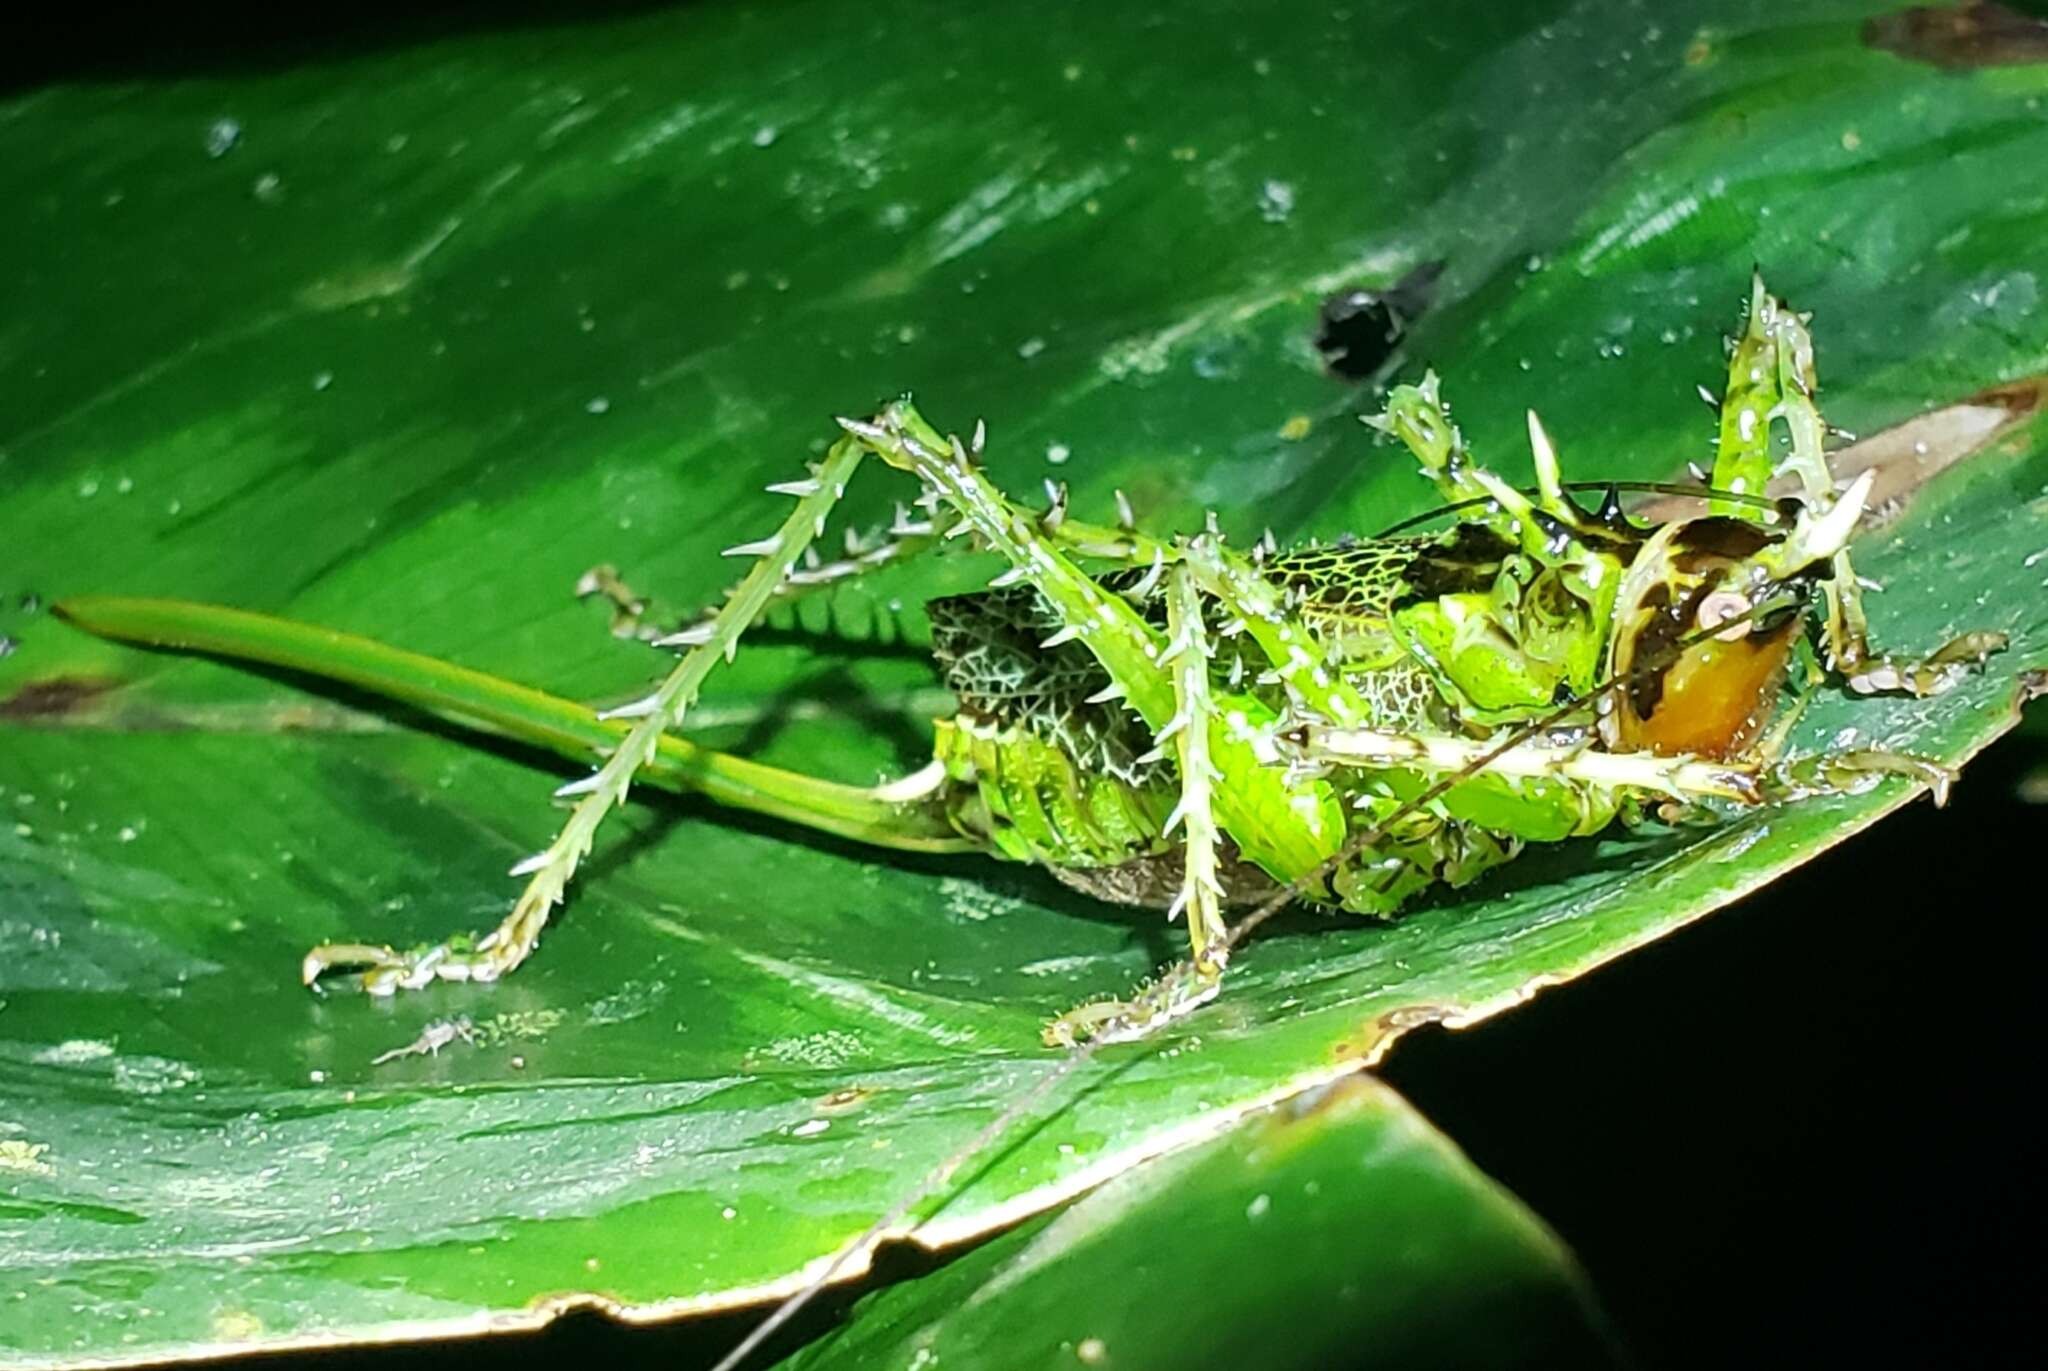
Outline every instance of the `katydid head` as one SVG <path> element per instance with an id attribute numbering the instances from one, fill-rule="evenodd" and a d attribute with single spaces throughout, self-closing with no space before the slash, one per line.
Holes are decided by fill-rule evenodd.
<path id="1" fill-rule="evenodd" d="M 1538 484 L 1533 491 L 1520 491 L 1472 460 L 1432 375 L 1390 393 L 1386 411 L 1367 422 L 1405 444 L 1466 526 L 1481 525 L 1525 568 L 1478 593 L 1400 611 L 1412 639 L 1446 667 L 1457 688 L 1477 702 L 1529 707 L 1545 682 L 1577 692 L 1596 674 L 1625 683 L 1601 714 L 1602 737 L 1609 749 L 1726 758 L 1747 750 L 1769 722 L 1803 612 L 1816 587 L 1833 577 L 1869 495 L 1868 473 L 1829 503 L 1789 501 L 1767 514 L 1713 514 L 1642 529 L 1610 510 L 1589 516 L 1570 500 L 1551 441 L 1532 412 L 1528 425 Z M 1501 640 L 1462 670 L 1455 653 L 1480 641 L 1482 628 Z M 1465 611 L 1459 631 L 1428 632 L 1454 611 Z M 1498 689 L 1502 662 L 1521 669 L 1512 690 Z M 1739 507 L 1762 502 L 1731 492 L 1707 492 Z"/>
<path id="2" fill-rule="evenodd" d="M 1846 546 L 1866 501 L 1870 482 L 1866 474 L 1828 508 L 1793 504 L 1775 527 L 1721 514 L 1663 524 L 1643 543 L 1624 578 L 1613 616 L 1608 669 L 1625 682 L 1601 722 L 1610 749 L 1726 758 L 1748 749 L 1767 724 L 1807 606 L 1818 587 L 1834 574 L 1836 555 Z"/>

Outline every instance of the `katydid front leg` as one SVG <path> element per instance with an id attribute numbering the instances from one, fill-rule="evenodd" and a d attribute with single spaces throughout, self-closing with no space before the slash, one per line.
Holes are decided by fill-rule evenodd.
<path id="1" fill-rule="evenodd" d="M 1817 365 L 1808 319 L 1768 292 L 1760 276 L 1753 277 L 1748 318 L 1731 354 L 1713 477 L 1715 488 L 1758 494 L 1772 481 L 1794 480 L 1808 509 L 1824 515 L 1839 499 L 1824 447 L 1827 429 L 1817 403 Z M 1862 590 L 1845 539 L 1830 559 L 1831 576 L 1822 584 L 1827 608 L 1822 633 L 1827 662 L 1857 694 L 1904 694 L 1926 698 L 1952 688 L 2008 644 L 2003 633 L 1976 631 L 1962 634 L 1921 658 L 1874 652 L 1870 642 Z M 1722 511 L 1752 520 L 1764 517 L 1750 507 L 1723 503 Z M 1788 437 L 1781 455 L 1774 456 L 1773 429 L 1781 421 Z"/>

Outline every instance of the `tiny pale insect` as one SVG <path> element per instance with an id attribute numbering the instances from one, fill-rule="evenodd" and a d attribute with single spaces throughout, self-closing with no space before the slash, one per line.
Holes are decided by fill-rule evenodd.
<path id="1" fill-rule="evenodd" d="M 1187 928 L 1190 959 L 1136 998 L 1085 1004 L 1047 1026 L 1051 1045 L 1134 1038 L 1216 995 L 1233 945 L 1267 912 L 1295 898 L 1381 918 L 1432 884 L 1465 885 L 1524 849 L 1632 822 L 1770 802 L 1892 770 L 1945 786 L 1948 774 L 1918 758 L 1859 751 L 1784 766 L 1781 751 L 1802 699 L 1831 677 L 1855 692 L 1939 693 L 2004 644 L 1999 634 L 1968 633 L 1920 658 L 1873 652 L 1848 547 L 1871 486 L 1868 474 L 1838 492 L 1828 470 L 1806 322 L 1757 285 L 1732 357 L 1707 513 L 1646 524 L 1625 515 L 1612 485 L 1592 510 L 1577 502 L 1541 423 L 1528 417 L 1537 486 L 1521 491 L 1472 459 L 1433 377 L 1395 388 L 1372 424 L 1411 453 L 1448 503 L 1450 526 L 1279 553 L 1268 540 L 1240 552 L 1210 524 L 1190 537 L 1142 532 L 1121 498 L 1115 523 L 1084 523 L 1054 486 L 1046 509 L 1025 508 L 992 483 L 980 461 L 985 435 L 943 435 L 904 399 L 869 420 L 840 420 L 844 434 L 804 476 L 768 488 L 797 503 L 774 533 L 724 550 L 752 567 L 704 619 L 656 640 L 683 655 L 644 699 L 598 714 L 391 649 L 268 619 L 204 606 L 92 597 L 59 607 L 76 624 L 110 636 L 293 665 L 488 725 L 515 695 L 530 733 L 602 762 L 556 792 L 575 803 L 553 842 L 512 869 L 528 881 L 507 919 L 484 937 L 404 951 L 354 942 L 319 946 L 304 959 L 308 983 L 339 971 L 373 994 L 505 975 L 530 956 L 605 815 L 650 774 L 722 802 L 889 848 L 983 853 L 1038 865 L 1110 902 L 1161 907 Z M 956 540 L 998 554 L 1006 566 L 987 590 L 931 603 L 932 653 L 959 709 L 936 723 L 932 761 L 908 776 L 870 788 L 843 786 L 693 747 L 674 736 L 706 678 L 769 608 Z M 919 494 L 885 539 L 825 564 L 811 550 L 856 471 L 869 457 L 916 479 Z M 581 587 L 636 607 L 614 574 L 598 572 Z M 1773 476 L 1796 480 L 1797 496 L 1766 498 Z M 1229 907 L 1261 911 L 1231 931 Z"/>

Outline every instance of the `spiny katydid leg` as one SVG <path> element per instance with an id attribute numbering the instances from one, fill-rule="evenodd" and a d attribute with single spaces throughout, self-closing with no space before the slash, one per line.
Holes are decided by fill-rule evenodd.
<path id="1" fill-rule="evenodd" d="M 659 634 L 643 621 L 650 607 L 649 600 L 632 589 L 620 575 L 617 568 L 610 564 L 601 564 L 586 571 L 576 582 L 575 593 L 578 599 L 600 596 L 612 605 L 610 632 L 617 638 L 651 638 Z"/>
<path id="2" fill-rule="evenodd" d="M 1228 932 L 1222 913 L 1223 887 L 1218 875 L 1219 832 L 1212 802 L 1212 786 L 1223 778 L 1211 756 L 1211 730 L 1218 716 L 1211 692 L 1211 663 L 1215 652 L 1203 621 L 1199 589 L 1189 565 L 1184 560 L 1175 565 L 1167 583 L 1168 645 L 1159 660 L 1170 669 L 1176 712 L 1167 725 L 1155 732 L 1155 744 L 1162 754 L 1171 746 L 1180 780 L 1180 796 L 1163 827 L 1163 837 L 1184 829 L 1183 883 L 1167 914 L 1186 916 L 1192 953 L 1188 963 L 1131 1000 L 1104 1000 L 1087 1003 L 1057 1017 L 1043 1032 L 1048 1045 L 1071 1047 L 1087 1039 L 1135 1038 L 1215 997 L 1228 953 Z"/>
<path id="3" fill-rule="evenodd" d="M 1787 756 L 1792 734 L 1808 705 L 1812 689 L 1826 678 L 1812 643 L 1802 638 L 1796 650 L 1794 671 L 1805 680 L 1805 688 L 1796 690 L 1776 721 L 1753 746 L 1748 758 L 1758 775 L 1764 801 L 1780 804 L 1826 794 L 1856 793 L 1865 790 L 1887 776 L 1900 776 L 1926 784 L 1935 807 L 1944 807 L 1960 772 L 1931 758 L 1877 749 L 1847 749 L 1801 757 Z M 1669 806 L 1659 812 L 1683 819 Z M 1960 644 L 1978 635 L 1965 634 L 1955 641 Z"/>
<path id="4" fill-rule="evenodd" d="M 608 717 L 634 719 L 633 725 L 594 774 L 560 788 L 558 795 L 578 797 L 567 820 L 548 848 L 513 867 L 513 874 L 530 878 L 509 916 L 472 946 L 459 939 L 408 954 L 352 942 L 315 947 L 304 960 L 303 975 L 308 984 L 335 967 L 363 967 L 362 987 L 374 995 L 422 987 L 435 979 L 491 981 L 518 966 L 531 952 L 606 814 L 623 801 L 636 774 L 656 756 L 663 735 L 679 724 L 713 667 L 736 652 L 741 636 L 773 598 L 778 587 L 819 533 L 863 457 L 863 445 L 848 439 L 834 445 L 810 477 L 780 490 L 797 498 L 797 506 L 771 537 L 727 549 L 727 555 L 756 558 L 755 565 L 711 620 L 667 640 L 689 650 L 650 696 L 608 712 Z"/>
<path id="5" fill-rule="evenodd" d="M 113 640 L 261 664 L 336 682 L 417 708 L 451 724 L 582 760 L 608 755 L 630 728 L 625 720 L 601 721 L 590 707 L 527 686 L 342 631 L 222 606 L 174 600 L 80 595 L 58 602 L 53 611 L 76 627 Z M 851 840 L 904 852 L 981 852 L 983 844 L 963 833 L 947 818 L 929 766 L 898 780 L 866 787 L 825 780 L 717 751 L 672 734 L 662 737 L 655 755 L 637 774 L 640 782 Z"/>
<path id="6" fill-rule="evenodd" d="M 936 500 L 920 500 L 921 519 L 900 502 L 889 525 L 865 536 L 848 529 L 841 555 L 828 561 L 820 557 L 814 544 L 791 569 L 768 604 L 769 610 L 788 606 L 837 589 L 885 567 L 900 564 L 942 545 L 961 528 L 949 510 L 939 511 Z M 1046 481 L 1047 508 L 1035 517 L 1041 535 L 1067 552 L 1131 566 L 1160 565 L 1166 545 L 1136 531 L 1134 514 L 1122 491 L 1116 492 L 1118 523 L 1112 527 L 1070 517 L 1066 484 Z M 610 563 L 589 568 L 575 584 L 578 598 L 602 597 L 613 606 L 611 630 L 615 636 L 654 639 L 662 632 L 643 621 L 651 613 L 651 599 L 635 591 Z M 769 493 L 787 493 L 802 485 L 799 481 L 768 486 Z M 978 456 L 985 431 L 978 425 L 969 456 Z M 708 622 L 717 614 L 714 606 L 695 616 L 695 622 Z M 737 592 L 736 585 L 721 594 L 720 604 Z"/>
<path id="7" fill-rule="evenodd" d="M 847 531 L 842 555 L 827 561 L 819 555 L 814 542 L 789 569 L 763 609 L 786 607 L 835 589 L 886 566 L 902 563 L 938 545 L 944 538 L 934 519 L 913 519 L 908 508 L 898 505 L 891 525 L 869 536 Z M 650 602 L 630 589 L 611 565 L 591 568 L 576 584 L 578 597 L 602 595 L 614 605 L 613 631 L 616 636 L 659 637 L 659 632 L 642 624 Z M 739 583 L 723 591 L 718 602 L 692 618 L 692 625 L 710 624 L 717 616 L 719 607 L 739 593 Z M 805 488 L 805 480 L 769 485 L 769 493 L 790 494 Z"/>
<path id="8" fill-rule="evenodd" d="M 1282 688 L 1287 701 L 1287 716 L 1277 720 L 1261 741 L 1261 761 L 1314 776 L 1331 770 L 1331 762 L 1306 756 L 1291 742 L 1308 721 L 1352 729 L 1380 720 L 1383 715 L 1329 659 L 1317 637 L 1291 612 L 1285 593 L 1251 560 L 1232 552 L 1213 537 L 1190 542 L 1186 553 L 1192 576 L 1215 602 L 1226 632 L 1241 635 L 1268 665 L 1259 681 Z M 1349 830 L 1363 824 L 1377 832 L 1369 843 L 1351 842 L 1331 891 L 1340 905 L 1354 912 L 1379 916 L 1393 911 L 1409 891 L 1441 878 L 1458 885 L 1511 853 L 1510 846 L 1491 840 L 1469 842 L 1434 813 L 1403 805 L 1392 791 L 1374 796 L 1354 789 Z M 1378 769 L 1418 770 L 1385 762 Z"/>
<path id="9" fill-rule="evenodd" d="M 1342 845 L 1346 826 L 1340 804 L 1326 785 L 1289 779 L 1281 769 L 1259 764 L 1248 725 L 1235 730 L 1223 725 L 1210 701 L 1208 675 L 1207 640 L 1197 607 L 1190 615 L 1191 581 L 1169 595 L 1169 636 L 1163 637 L 1125 598 L 1104 588 L 1076 566 L 1059 539 L 1046 537 L 1038 517 L 1013 505 L 977 468 L 974 449 L 940 435 L 906 404 L 897 404 L 869 423 L 845 422 L 846 429 L 891 465 L 914 473 L 926 484 L 928 502 L 952 508 L 966 533 L 1011 563 L 999 581 L 1028 581 L 1056 612 L 1062 625 L 1045 644 L 1081 641 L 1111 680 L 1104 699 L 1120 698 L 1152 732 L 1162 756 L 1170 746 L 1181 769 L 1181 803 L 1174 817 L 1191 830 L 1181 908 L 1188 912 L 1197 972 L 1174 997 L 1145 999 L 1167 1013 L 1181 1012 L 1213 994 L 1222 963 L 1213 884 L 1218 833 L 1232 837 L 1241 854 L 1284 883 L 1313 878 Z M 1179 559 L 1179 551 L 1124 531 L 1115 536 L 1127 562 L 1148 560 L 1157 570 Z M 1113 1004 L 1079 1012 L 1113 1021 L 1132 1008 Z M 1062 1021 L 1050 1032 L 1087 1031 L 1087 1023 Z M 1239 713 L 1261 708 L 1248 697 L 1234 698 Z M 1217 773 L 1230 778 L 1227 784 L 1210 787 Z M 1101 556 L 1106 549 L 1075 548 Z"/>
<path id="10" fill-rule="evenodd" d="M 1768 292 L 1759 274 L 1754 278 L 1746 326 L 1731 352 L 1714 472 L 1715 488 L 1756 494 L 1774 477 L 1794 477 L 1807 509 L 1825 514 L 1840 500 L 1824 447 L 1828 429 L 1817 404 L 1817 367 L 1808 316 L 1795 312 Z M 1828 661 L 1855 693 L 1933 696 L 1952 688 L 2008 642 L 2005 634 L 1981 631 L 1965 632 L 1921 658 L 1878 653 L 1871 646 L 1862 590 L 1846 542 L 1830 558 L 1831 574 L 1823 584 L 1825 611 L 1822 635 Z M 1774 422 L 1782 422 L 1789 440 L 1781 458 L 1774 459 Z M 1750 506 L 1727 504 L 1722 511 L 1752 520 L 1763 517 Z"/>
<path id="11" fill-rule="evenodd" d="M 1217 872 L 1220 837 L 1212 804 L 1212 786 L 1223 778 L 1211 756 L 1211 732 L 1218 715 L 1211 694 L 1211 662 L 1215 654 L 1203 619 L 1199 590 L 1191 569 L 1185 561 L 1175 566 L 1168 582 L 1167 608 L 1169 643 L 1159 660 L 1170 669 L 1176 710 L 1168 725 L 1154 733 L 1158 748 L 1172 742 L 1180 784 L 1179 801 L 1162 827 L 1168 837 L 1179 827 L 1185 830 L 1184 882 L 1167 917 L 1185 913 L 1196 969 L 1213 977 L 1221 974 L 1226 954 L 1222 943 L 1226 932 L 1221 911 L 1223 891 Z"/>
<path id="12" fill-rule="evenodd" d="M 1484 760 L 1484 773 L 1517 778 L 1548 778 L 1586 786 L 1659 794 L 1678 800 L 1720 798 L 1755 804 L 1763 798 L 1753 769 L 1745 764 L 1643 753 L 1608 753 L 1592 748 L 1590 739 L 1573 747 L 1526 743 L 1489 757 L 1495 742 L 1438 734 L 1308 725 L 1297 732 L 1299 754 L 1310 760 L 1354 767 L 1407 769 L 1432 774 L 1459 772 Z"/>

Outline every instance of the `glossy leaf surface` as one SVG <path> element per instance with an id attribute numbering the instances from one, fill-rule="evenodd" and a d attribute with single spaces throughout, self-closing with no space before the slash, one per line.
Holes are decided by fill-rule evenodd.
<path id="1" fill-rule="evenodd" d="M 1410 1367 L 1606 1365 L 1616 1360 L 1577 1271 L 1560 1244 L 1385 1087 L 1356 1074 L 1247 1121 L 1231 1132 L 1122 1175 L 1056 1215 L 1005 1234 L 930 1276 L 890 1288 L 860 1303 L 847 1326 L 784 1363 L 787 1371 L 933 1364 L 966 1368 L 1073 1365 L 1165 1370 L 1194 1364 L 1316 1368 L 1368 1362 Z"/>
<path id="2" fill-rule="evenodd" d="M 1668 476 L 1708 453 L 1711 387 L 1753 263 L 1815 320 L 1828 417 L 1863 433 L 2048 367 L 2037 265 L 2048 205 L 2016 172 L 2048 163 L 2044 67 L 1944 71 L 1862 42 L 1863 6 L 1378 5 L 1352 13 L 1209 3 L 1145 19 L 1085 4 L 1003 13 L 903 0 L 856 6 L 812 1 L 458 37 L 285 69 L 42 89 L 3 106 L 0 483 L 0 1076 L 0 1343 L 13 1361 L 145 1359 L 215 1347 L 386 1338 L 527 1322 L 586 1298 L 647 1315 L 726 1305 L 787 1287 L 1058 1060 L 1036 1046 L 1039 1024 L 1088 995 L 1122 991 L 1174 951 L 1178 931 L 983 860 L 893 858 L 664 800 L 618 822 L 539 958 L 509 980 L 378 1003 L 308 995 L 295 980 L 304 947 L 340 935 L 407 944 L 493 924 L 514 892 L 502 872 L 552 830 L 546 792 L 572 769 L 297 683 L 86 639 L 37 608 L 58 596 L 107 591 L 224 601 L 345 628 L 593 702 L 627 698 L 660 666 L 570 591 L 600 561 L 681 611 L 725 584 L 717 549 L 764 533 L 783 509 L 760 485 L 792 476 L 844 413 L 911 386 L 937 422 L 990 421 L 992 473 L 1019 492 L 1057 476 L 1100 518 L 1122 487 L 1150 523 L 1188 528 L 1211 505 L 1237 538 L 1369 532 L 1427 505 L 1420 481 L 1354 421 L 1370 398 L 1324 373 L 1311 341 L 1324 294 L 1448 263 L 1406 357 L 1435 365 L 1480 453 L 1519 475 L 1523 406 L 1538 405 L 1573 477 Z M 1899 782 L 1695 832 L 1643 832 L 1533 855 L 1386 928 L 1303 914 L 1247 950 L 1224 1001 L 1159 1042 L 1110 1053 L 922 1229 L 932 1243 L 978 1234 L 1373 1057 L 1405 1025 L 1483 1016 L 1655 938 L 1862 828 L 1909 795 Z M 1923 492 L 1860 552 L 1883 642 L 1924 648 L 1969 627 L 2014 635 L 1992 672 L 1932 704 L 1818 699 L 1796 736 L 1803 749 L 1844 737 L 1960 761 L 2010 725 L 2017 672 L 2048 663 L 2048 444 L 2024 425 Z M 916 604 L 993 569 L 969 560 L 893 572 L 832 606 L 851 651 L 802 638 L 744 654 L 708 693 L 696 738 L 851 782 L 918 764 L 936 710 Z M 477 1041 L 372 1064 L 457 1013 Z M 871 472 L 848 517 L 872 522 L 904 491 Z"/>

